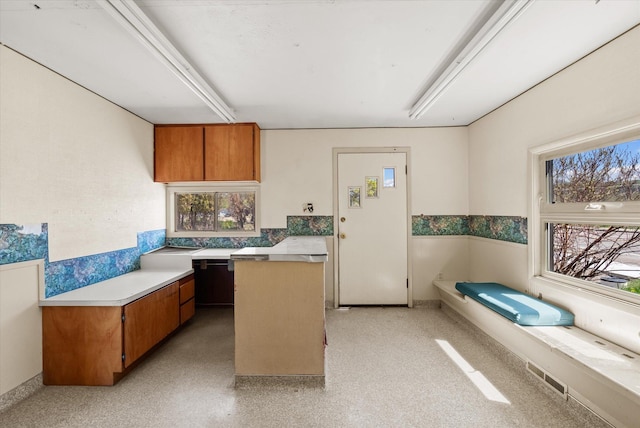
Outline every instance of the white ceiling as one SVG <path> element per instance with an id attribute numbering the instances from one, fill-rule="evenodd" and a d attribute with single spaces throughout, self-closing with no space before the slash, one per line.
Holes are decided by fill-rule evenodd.
<path id="1" fill-rule="evenodd" d="M 461 73 L 457 79 L 420 119 L 409 120 L 408 111 L 477 26 L 502 3 L 491 0 L 236 0 L 201 1 L 193 0 L 140 0 L 135 3 L 216 91 L 235 111 L 238 122 L 256 122 L 264 129 L 299 128 L 394 127 L 456 126 L 469 124 L 631 28 L 640 23 L 640 0 L 536 0 L 513 22 Z M 163 64 L 94 0 L 1 0 L 0 5 L 0 42 L 153 123 L 219 123 L 223 122 Z"/>

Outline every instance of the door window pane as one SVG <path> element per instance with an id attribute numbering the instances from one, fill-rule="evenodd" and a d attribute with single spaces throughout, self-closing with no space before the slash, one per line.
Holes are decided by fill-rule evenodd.
<path id="1" fill-rule="evenodd" d="M 396 176 L 396 171 L 395 167 L 387 167 L 383 168 L 383 187 L 386 188 L 395 188 L 396 186 L 395 182 Z"/>

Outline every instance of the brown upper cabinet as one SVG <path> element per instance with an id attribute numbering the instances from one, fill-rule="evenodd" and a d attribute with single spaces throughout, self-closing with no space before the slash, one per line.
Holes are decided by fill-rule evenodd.
<path id="1" fill-rule="evenodd" d="M 254 124 L 210 125 L 155 125 L 155 182 L 202 181 L 260 181 L 260 128 Z"/>
<path id="2" fill-rule="evenodd" d="M 160 182 L 187 181 L 202 181 L 204 168 L 203 144 L 204 138 L 202 126 L 155 126 L 155 181 Z"/>

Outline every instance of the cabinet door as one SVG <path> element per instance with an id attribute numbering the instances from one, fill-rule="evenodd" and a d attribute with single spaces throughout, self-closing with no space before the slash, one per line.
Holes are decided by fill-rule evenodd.
<path id="1" fill-rule="evenodd" d="M 114 385 L 114 374 L 122 372 L 122 310 L 121 306 L 98 307 L 84 306 L 80 307 L 52 306 L 44 306 L 42 310 L 43 342 L 43 384 L 48 385 Z"/>
<path id="2" fill-rule="evenodd" d="M 179 293 L 179 282 L 175 282 L 129 304 L 124 307 L 124 350 L 125 356 L 124 365 L 127 367 L 178 327 L 180 314 Z"/>
<path id="3" fill-rule="evenodd" d="M 156 126 L 155 131 L 155 182 L 198 181 L 203 180 L 204 163 L 203 146 L 203 126 Z"/>
<path id="4" fill-rule="evenodd" d="M 236 125 L 205 126 L 205 143 L 204 148 L 205 166 L 204 179 L 215 181 L 231 181 L 260 180 L 259 161 L 259 128 L 254 124 L 234 124 Z"/>

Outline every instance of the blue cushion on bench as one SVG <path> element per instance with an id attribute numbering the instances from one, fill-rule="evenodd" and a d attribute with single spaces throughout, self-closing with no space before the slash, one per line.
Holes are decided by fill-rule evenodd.
<path id="1" fill-rule="evenodd" d="M 525 326 L 541 326 L 574 325 L 574 315 L 568 311 L 555 306 L 518 291 L 497 283 L 475 283 L 457 282 L 455 288 L 462 294 L 466 295 L 516 323 Z"/>

